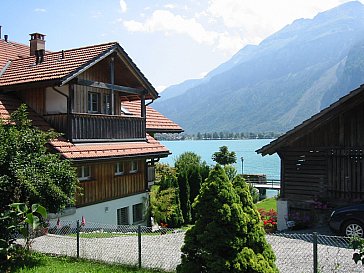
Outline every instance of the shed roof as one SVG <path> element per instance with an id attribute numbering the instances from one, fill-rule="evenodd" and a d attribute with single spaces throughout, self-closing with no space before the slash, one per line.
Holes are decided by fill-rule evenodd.
<path id="1" fill-rule="evenodd" d="M 307 134 L 314 129 L 327 122 L 341 113 L 357 105 L 363 101 L 364 97 L 364 85 L 362 85 L 358 88 L 353 90 L 348 94 L 344 96 L 337 101 L 313 116 L 294 128 L 270 143 L 255 151 L 263 155 L 273 154 L 280 150 L 283 147 L 287 146 Z"/>

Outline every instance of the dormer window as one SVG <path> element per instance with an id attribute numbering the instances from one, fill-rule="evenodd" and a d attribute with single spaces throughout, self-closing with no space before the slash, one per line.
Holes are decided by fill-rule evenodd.
<path id="1" fill-rule="evenodd" d="M 92 92 L 88 92 L 88 112 L 91 113 L 99 113 L 99 112 L 100 106 L 99 108 L 100 100 L 100 94 L 98 93 Z"/>

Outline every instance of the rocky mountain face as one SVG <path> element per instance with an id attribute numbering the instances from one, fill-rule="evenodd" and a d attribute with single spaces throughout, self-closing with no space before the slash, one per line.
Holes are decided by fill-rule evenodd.
<path id="1" fill-rule="evenodd" d="M 319 14 L 312 19 L 299 19 L 267 38 L 258 45 L 249 45 L 244 47 L 228 61 L 210 72 L 203 79 L 187 81 L 178 85 L 172 86 L 162 93 L 160 99 L 153 103 L 153 107 L 181 125 L 187 133 L 208 132 L 219 131 L 244 132 L 284 132 L 292 128 L 329 105 L 353 89 L 364 83 L 364 5 L 359 2 L 350 2 Z"/>

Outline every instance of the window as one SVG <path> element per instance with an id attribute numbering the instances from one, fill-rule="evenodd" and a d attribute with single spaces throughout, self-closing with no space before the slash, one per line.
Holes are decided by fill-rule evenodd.
<path id="1" fill-rule="evenodd" d="M 115 175 L 123 175 L 124 173 L 124 162 L 117 162 L 115 165 Z"/>
<path id="2" fill-rule="evenodd" d="M 131 161 L 130 164 L 130 173 L 136 173 L 138 170 L 138 166 L 137 161 Z"/>
<path id="3" fill-rule="evenodd" d="M 138 203 L 140 204 L 133 205 L 133 222 L 134 224 L 143 220 L 143 205 L 142 203 Z"/>
<path id="4" fill-rule="evenodd" d="M 79 167 L 78 168 L 78 178 L 80 181 L 89 180 L 91 179 L 91 166 L 81 166 Z"/>
<path id="5" fill-rule="evenodd" d="M 111 98 L 109 94 L 104 94 L 103 97 L 103 113 L 106 114 L 110 115 L 111 113 Z"/>
<path id="6" fill-rule="evenodd" d="M 129 207 L 122 207 L 124 208 L 117 209 L 117 224 L 120 225 L 129 225 L 129 215 L 128 210 L 129 212 Z"/>
<path id="7" fill-rule="evenodd" d="M 88 95 L 88 112 L 93 113 L 98 113 L 99 111 L 99 94 L 94 92 L 89 92 Z"/>

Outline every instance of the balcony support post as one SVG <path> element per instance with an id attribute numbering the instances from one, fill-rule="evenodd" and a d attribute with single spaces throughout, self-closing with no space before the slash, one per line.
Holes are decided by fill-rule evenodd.
<path id="1" fill-rule="evenodd" d="M 110 62 L 110 80 L 111 84 L 110 97 L 111 111 L 111 115 L 114 115 L 115 113 L 115 107 L 114 90 L 115 72 L 114 57 L 111 57 Z"/>
<path id="2" fill-rule="evenodd" d="M 73 84 L 69 84 L 69 94 L 67 98 L 67 137 L 69 141 L 72 141 L 73 135 L 72 117 L 73 109 L 74 90 L 74 86 Z"/>

